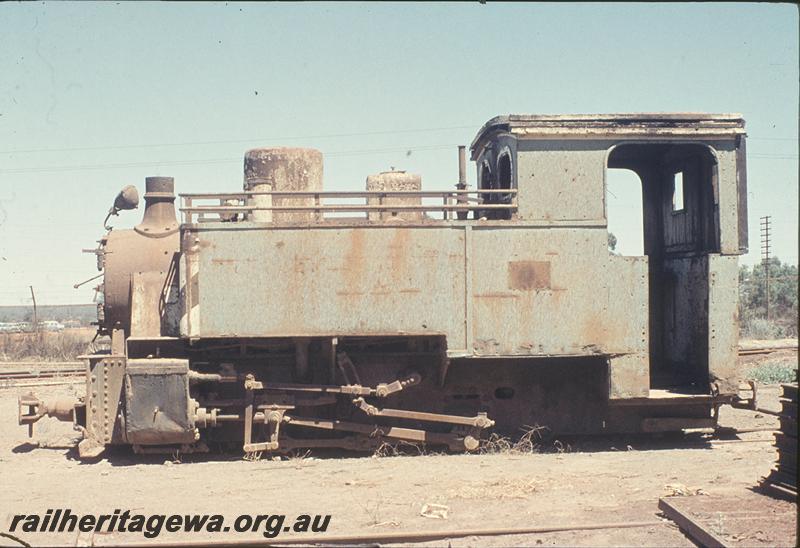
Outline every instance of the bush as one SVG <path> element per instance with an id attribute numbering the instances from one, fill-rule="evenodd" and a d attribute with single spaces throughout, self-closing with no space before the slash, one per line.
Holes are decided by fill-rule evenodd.
<path id="1" fill-rule="evenodd" d="M 767 360 L 746 372 L 748 377 L 762 384 L 796 383 L 798 378 L 797 375 L 797 363 L 789 360 L 784 360 L 779 359 L 775 360 Z"/>
<path id="2" fill-rule="evenodd" d="M 773 321 L 770 321 L 764 318 L 753 317 L 743 319 L 741 330 L 742 334 L 745 338 L 766 340 L 771 339 L 776 339 L 785 337 L 786 335 L 782 326 Z"/>
<path id="3" fill-rule="evenodd" d="M 778 258 L 773 257 L 770 261 L 770 307 L 770 315 L 773 325 L 766 322 L 767 313 L 766 292 L 766 272 L 763 264 L 754 265 L 752 269 L 746 265 L 741 265 L 739 273 L 739 302 L 741 336 L 764 339 L 773 338 L 796 337 L 798 332 L 798 271 L 797 266 L 782 263 Z M 762 322 L 755 322 L 754 318 L 760 318 Z"/>

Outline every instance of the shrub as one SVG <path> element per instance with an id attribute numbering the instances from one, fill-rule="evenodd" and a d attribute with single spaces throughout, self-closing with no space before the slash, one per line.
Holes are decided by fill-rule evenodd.
<path id="1" fill-rule="evenodd" d="M 775 359 L 777 360 L 766 360 L 751 369 L 747 372 L 748 377 L 762 384 L 777 384 L 782 383 L 797 382 L 797 363 L 790 360 Z"/>
<path id="2" fill-rule="evenodd" d="M 785 337 L 784 329 L 777 323 L 764 318 L 754 317 L 744 318 L 741 330 L 744 337 L 754 339 L 775 339 Z"/>

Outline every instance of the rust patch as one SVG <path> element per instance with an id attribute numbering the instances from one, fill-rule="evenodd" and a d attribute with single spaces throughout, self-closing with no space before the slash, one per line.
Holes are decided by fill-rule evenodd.
<path id="1" fill-rule="evenodd" d="M 497 355 L 500 353 L 500 349 L 501 345 L 497 340 L 492 338 L 493 339 L 479 339 L 474 342 L 473 347 L 474 352 L 479 355 Z"/>
<path id="2" fill-rule="evenodd" d="M 607 326 L 602 317 L 595 313 L 587 315 L 581 326 L 581 337 L 580 342 L 584 344 L 583 349 L 591 354 L 595 352 L 588 347 L 602 347 L 608 340 Z"/>
<path id="3" fill-rule="evenodd" d="M 550 282 L 551 263 L 548 261 L 512 261 L 508 263 L 508 287 L 511 289 L 527 291 L 538 289 L 550 289 Z"/>
<path id="4" fill-rule="evenodd" d="M 347 250 L 344 254 L 342 266 L 343 274 L 343 284 L 347 291 L 352 291 L 360 289 L 365 268 L 365 234 L 363 230 L 355 229 L 349 233 L 349 245 Z"/>
<path id="5" fill-rule="evenodd" d="M 393 293 L 391 290 L 384 286 L 382 286 L 382 287 L 374 289 L 369 292 L 369 294 L 374 296 L 389 295 Z"/>
<path id="6" fill-rule="evenodd" d="M 295 255 L 293 259 L 293 271 L 301 277 L 306 275 L 308 270 L 313 271 L 308 273 L 313 273 L 314 267 L 312 260 L 308 257 L 298 256 L 300 255 Z"/>
<path id="7" fill-rule="evenodd" d="M 187 309 L 193 307 L 199 304 L 199 278 L 197 273 L 195 273 L 190 277 L 189 284 L 189 289 L 190 293 L 187 297 Z"/>
<path id="8" fill-rule="evenodd" d="M 518 299 L 519 297 L 518 295 L 513 293 L 493 292 L 488 292 L 484 293 L 473 294 L 475 298 L 489 299 Z"/>
<path id="9" fill-rule="evenodd" d="M 409 239 L 410 235 L 408 230 L 399 229 L 395 229 L 391 240 L 388 245 L 391 277 L 394 283 L 399 283 L 407 277 L 409 258 Z"/>

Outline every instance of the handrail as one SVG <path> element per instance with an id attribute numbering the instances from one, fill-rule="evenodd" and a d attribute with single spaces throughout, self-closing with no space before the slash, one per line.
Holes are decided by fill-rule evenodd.
<path id="1" fill-rule="evenodd" d="M 516 209 L 516 204 L 480 204 L 475 206 L 467 205 L 439 205 L 435 204 L 427 205 L 372 205 L 350 204 L 335 204 L 329 205 L 287 206 L 250 206 L 246 205 L 236 206 L 197 206 L 180 208 L 181 212 L 191 213 L 212 212 L 221 212 L 225 213 L 236 212 L 265 211 L 284 211 L 291 212 L 314 211 L 345 211 L 349 212 L 366 211 L 441 211 L 445 209 L 452 211 L 480 209 Z"/>
<path id="2" fill-rule="evenodd" d="M 476 219 L 486 213 L 499 210 L 513 212 L 517 210 L 517 189 L 486 189 L 466 190 L 457 189 L 441 191 L 405 191 L 401 190 L 371 191 L 250 191 L 219 193 L 193 193 L 179 194 L 183 205 L 179 209 L 184 217 L 184 222 L 192 224 L 194 215 L 200 215 L 199 221 L 213 220 L 236 221 L 255 211 L 286 212 L 313 212 L 316 222 L 343 218 L 339 217 L 325 217 L 325 213 L 362 213 L 370 220 L 377 220 L 372 216 L 377 213 L 379 219 L 382 213 L 417 213 L 421 221 L 425 212 L 441 213 L 444 221 L 456 217 L 460 220 L 467 220 L 469 212 L 473 212 Z M 363 203 L 323 203 L 322 199 L 363 199 Z M 257 201 L 250 198 L 268 196 L 279 198 L 278 203 L 264 203 L 262 199 Z M 441 203 L 421 203 L 424 198 L 441 200 Z M 289 205 L 293 198 L 303 199 L 306 203 Z M 217 204 L 197 204 L 196 201 L 217 200 Z M 401 199 L 413 199 L 418 203 L 396 203 Z M 205 219 L 206 214 L 217 214 L 219 218 Z M 492 195 L 500 198 L 492 201 Z M 426 220 L 437 220 L 427 216 Z M 390 202 L 384 204 L 384 198 Z"/>
<path id="3" fill-rule="evenodd" d="M 250 191 L 219 193 L 182 193 L 177 195 L 181 198 L 203 199 L 228 198 L 244 198 L 248 196 L 269 195 L 283 197 L 287 196 L 292 197 L 338 197 L 342 198 L 351 197 L 369 197 L 385 195 L 390 196 L 413 197 L 441 197 L 445 195 L 485 194 L 518 194 L 518 189 L 478 189 L 474 190 L 419 191 L 288 191 Z"/>

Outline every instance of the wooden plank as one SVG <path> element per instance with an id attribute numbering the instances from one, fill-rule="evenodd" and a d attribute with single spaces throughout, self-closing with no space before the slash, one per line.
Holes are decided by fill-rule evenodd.
<path id="1" fill-rule="evenodd" d="M 323 534 L 314 536 L 300 535 L 290 535 L 277 539 L 270 539 L 266 544 L 263 537 L 257 538 L 189 540 L 160 540 L 149 539 L 144 542 L 135 542 L 120 544 L 99 544 L 95 546 L 115 546 L 127 548 L 223 548 L 259 548 L 265 546 L 299 545 L 306 546 L 382 546 L 388 544 L 408 544 L 415 545 L 422 542 L 439 541 L 438 545 L 449 545 L 448 539 L 471 537 L 487 537 L 538 534 L 568 531 L 581 531 L 605 529 L 618 529 L 642 527 L 652 527 L 662 525 L 661 521 L 652 520 L 643 522 L 627 522 L 592 524 L 578 524 L 559 526 L 551 526 L 481 529 L 459 529 L 427 531 L 390 532 L 344 535 L 329 535 Z"/>
<path id="2" fill-rule="evenodd" d="M 796 491 L 797 487 L 797 480 L 796 475 L 793 477 L 789 475 L 784 472 L 776 470 L 772 470 L 768 479 L 773 483 L 779 483 L 788 486 L 793 487 Z"/>
<path id="3" fill-rule="evenodd" d="M 792 438 L 787 436 L 782 433 L 777 433 L 779 434 L 775 434 L 775 444 L 779 449 L 782 452 L 792 453 L 797 454 L 798 444 L 797 438 Z"/>
<path id="4" fill-rule="evenodd" d="M 791 418 L 797 420 L 797 404 L 795 403 L 785 401 L 781 401 L 782 407 L 780 414 L 780 416 Z"/>
<path id="5" fill-rule="evenodd" d="M 660 498 L 658 506 L 664 513 L 667 517 L 676 523 L 682 531 L 702 546 L 708 548 L 725 548 L 725 544 L 720 538 L 710 531 L 704 528 L 701 524 L 679 509 L 667 498 Z"/>
<path id="6" fill-rule="evenodd" d="M 780 453 L 777 461 L 781 470 L 785 468 L 788 474 L 796 477 L 798 461 L 797 463 L 797 454 L 790 454 Z"/>
<path id="7" fill-rule="evenodd" d="M 796 502 L 797 498 L 797 492 L 796 488 L 789 488 L 779 483 L 772 483 L 769 478 L 763 478 L 759 486 L 759 490 L 768 495 L 789 502 Z"/>
<path id="8" fill-rule="evenodd" d="M 643 432 L 651 433 L 680 431 L 684 429 L 699 428 L 712 428 L 716 425 L 713 418 L 688 418 L 676 417 L 678 418 L 667 417 L 663 418 L 646 418 L 642 419 L 641 426 Z"/>
<path id="9" fill-rule="evenodd" d="M 790 399 L 797 403 L 798 397 L 798 386 L 791 384 L 782 384 L 782 396 Z"/>
<path id="10" fill-rule="evenodd" d="M 779 417 L 780 425 L 780 429 L 783 433 L 792 438 L 797 439 L 797 431 L 798 425 L 796 420 L 791 418 L 785 417 Z"/>

